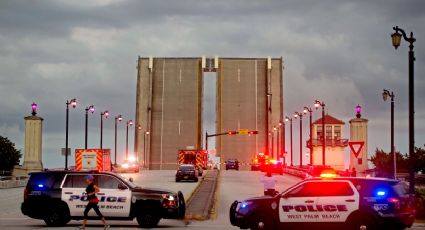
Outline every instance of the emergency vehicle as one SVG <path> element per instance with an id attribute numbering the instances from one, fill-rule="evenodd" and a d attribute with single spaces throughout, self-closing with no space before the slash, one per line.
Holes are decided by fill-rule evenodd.
<path id="1" fill-rule="evenodd" d="M 265 196 L 247 199 L 242 201 L 235 201 L 230 208 L 230 221 L 232 225 L 245 229 L 288 229 L 311 229 L 311 227 L 336 227 L 340 229 L 358 230 L 363 224 L 368 230 L 393 229 L 401 230 L 412 225 L 415 217 L 415 211 L 414 196 L 408 194 L 402 182 L 395 180 L 380 178 L 336 177 L 331 179 L 315 178 L 305 180 L 275 196 Z"/>
<path id="2" fill-rule="evenodd" d="M 265 171 L 266 168 L 269 163 L 270 163 L 269 156 L 264 154 L 265 153 L 258 153 L 253 159 L 251 165 L 251 171 L 256 171 L 260 170 L 261 171 Z"/>
<path id="3" fill-rule="evenodd" d="M 178 163 L 179 165 L 184 164 L 190 164 L 195 165 L 196 169 L 199 171 L 199 175 L 202 176 L 202 170 L 207 168 L 208 158 L 208 151 L 206 150 L 179 150 L 178 153 Z"/>
<path id="4" fill-rule="evenodd" d="M 110 171 L 111 171 L 111 163 L 110 150 L 108 149 L 76 149 L 75 152 L 75 170 L 79 171 L 84 170 Z"/>
<path id="5" fill-rule="evenodd" d="M 48 226 L 65 226 L 71 219 L 76 220 L 83 219 L 83 213 L 88 201 L 85 191 L 87 184 L 84 176 L 93 175 L 95 184 L 100 188 L 100 192 L 96 194 L 99 200 L 98 206 L 101 212 L 107 220 L 127 220 L 132 221 L 135 217 L 140 227 L 147 228 L 156 227 L 161 219 L 182 219 L 185 215 L 185 201 L 183 195 L 180 191 L 176 192 L 160 189 L 143 188 L 136 185 L 117 174 L 109 172 L 101 172 L 67 171 L 62 170 L 58 171 L 51 171 L 35 172 L 31 173 L 27 184 L 24 190 L 24 200 L 20 207 L 23 214 L 35 219 L 43 219 Z M 89 214 L 89 219 L 96 219 L 97 215 L 92 210 Z"/>

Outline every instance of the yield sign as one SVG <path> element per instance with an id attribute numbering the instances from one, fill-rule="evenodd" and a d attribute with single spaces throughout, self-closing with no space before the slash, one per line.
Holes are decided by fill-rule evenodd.
<path id="1" fill-rule="evenodd" d="M 360 141 L 356 142 L 350 142 L 348 143 L 350 147 L 356 158 L 357 158 L 362 149 L 362 148 L 364 145 L 364 141 Z"/>

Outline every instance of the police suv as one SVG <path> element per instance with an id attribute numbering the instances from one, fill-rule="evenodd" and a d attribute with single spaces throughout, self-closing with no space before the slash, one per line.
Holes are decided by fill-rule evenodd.
<path id="1" fill-rule="evenodd" d="M 277 229 L 281 227 L 301 229 L 309 229 L 313 227 L 320 227 L 359 230 L 363 224 L 368 230 L 389 229 L 403 229 L 412 225 L 414 221 L 415 213 L 414 197 L 406 193 L 404 185 L 400 181 L 381 178 L 336 177 L 331 179 L 313 178 L 305 180 L 293 186 L 282 193 L 273 197 L 267 196 L 253 198 L 242 201 L 235 201 L 230 208 L 230 223 L 243 229 Z"/>
<path id="2" fill-rule="evenodd" d="M 96 194 L 99 200 L 98 206 L 100 210 L 107 220 L 132 220 L 136 217 L 138 224 L 142 227 L 156 227 L 161 218 L 168 219 L 179 219 L 184 218 L 185 212 L 185 203 L 183 195 L 180 191 L 177 193 L 165 190 L 142 188 L 125 179 L 117 174 L 105 172 L 54 171 L 32 172 L 24 191 L 24 200 L 21 206 L 21 210 L 23 214 L 36 219 L 43 219 L 48 226 L 62 226 L 68 223 L 72 219 L 77 220 L 83 218 L 83 214 L 85 207 L 88 202 L 85 190 L 87 183 L 84 178 L 89 174 L 94 176 L 95 184 L 100 188 L 100 192 Z M 88 217 L 96 220 L 97 216 L 92 210 Z"/>

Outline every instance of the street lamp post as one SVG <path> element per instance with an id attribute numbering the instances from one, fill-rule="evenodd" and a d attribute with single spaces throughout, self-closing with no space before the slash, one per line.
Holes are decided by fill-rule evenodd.
<path id="1" fill-rule="evenodd" d="M 85 149 L 87 149 L 88 139 L 88 113 L 89 111 L 93 114 L 95 110 L 95 109 L 94 105 L 91 105 L 85 108 Z"/>
<path id="2" fill-rule="evenodd" d="M 100 113 L 101 117 L 100 130 L 100 149 L 103 149 L 103 117 L 104 115 L 106 119 L 107 117 L 108 119 L 109 113 L 108 111 L 105 111 Z"/>
<path id="3" fill-rule="evenodd" d="M 146 161 L 147 157 L 146 153 L 147 155 L 146 150 L 147 152 L 146 143 L 146 138 L 150 133 L 149 131 L 145 131 L 144 134 L 144 144 L 143 142 L 144 150 L 144 163 L 145 161 L 144 165 L 146 168 Z"/>
<path id="4" fill-rule="evenodd" d="M 114 140 L 115 144 L 114 153 L 114 164 L 116 167 L 117 163 L 117 125 L 118 121 L 120 122 L 122 121 L 122 117 L 123 116 L 119 115 L 115 117 L 115 136 Z"/>
<path id="5" fill-rule="evenodd" d="M 69 106 L 71 103 L 72 108 L 75 108 L 77 104 L 77 102 L 75 98 L 72 99 L 68 101 L 66 101 L 66 135 L 65 152 L 65 170 L 68 170 L 68 135 L 69 111 Z"/>
<path id="6" fill-rule="evenodd" d="M 294 117 L 296 120 L 299 116 L 300 124 L 300 166 L 301 168 L 303 164 L 302 160 L 303 156 L 302 145 L 302 120 L 303 114 L 298 112 L 295 112 Z"/>
<path id="7" fill-rule="evenodd" d="M 413 49 L 414 48 L 413 43 L 417 40 L 413 36 L 413 32 L 410 33 L 410 37 L 407 37 L 405 31 L 397 26 L 392 28 L 396 31 L 391 35 L 392 39 L 392 43 L 396 50 L 400 44 L 402 35 L 404 40 L 410 43 L 409 48 L 409 81 L 408 85 L 409 91 L 409 161 L 410 159 L 409 168 L 409 192 L 414 195 L 415 191 L 415 173 L 413 165 L 414 145 L 414 63 L 415 59 Z"/>
<path id="8" fill-rule="evenodd" d="M 322 165 L 326 165 L 325 160 L 325 147 L 326 143 L 325 134 L 325 105 L 323 101 L 321 102 L 317 100 L 316 99 L 314 105 L 317 110 L 319 108 L 317 107 L 322 107 Z"/>
<path id="9" fill-rule="evenodd" d="M 132 126 L 133 124 L 132 120 L 128 120 L 130 121 L 127 121 L 126 130 L 126 158 L 125 158 L 127 161 L 128 157 L 128 132 L 129 126 Z"/>
<path id="10" fill-rule="evenodd" d="M 305 106 L 303 112 L 304 114 L 308 114 L 306 113 L 309 112 L 309 136 L 310 142 L 309 140 L 310 157 L 310 165 L 313 165 L 313 153 L 312 136 L 312 109 L 308 107 Z"/>
<path id="11" fill-rule="evenodd" d="M 394 93 L 386 89 L 384 89 L 383 92 L 383 99 L 385 102 L 388 98 L 389 96 L 391 99 L 391 153 L 393 160 L 393 178 L 396 179 L 396 155 L 394 149 L 394 97 L 395 97 Z"/>
<path id="12" fill-rule="evenodd" d="M 290 153 L 291 159 L 290 163 L 292 163 L 289 165 L 293 166 L 293 149 L 292 134 L 292 118 L 291 118 L 287 116 L 286 115 L 285 121 L 288 122 L 289 120 L 290 124 Z"/>
<path id="13" fill-rule="evenodd" d="M 278 141 L 279 145 L 278 150 L 278 154 L 279 158 L 282 158 L 283 157 L 283 153 L 282 149 L 284 149 L 284 143 L 283 139 L 284 135 L 283 123 L 280 121 L 278 125 Z"/>

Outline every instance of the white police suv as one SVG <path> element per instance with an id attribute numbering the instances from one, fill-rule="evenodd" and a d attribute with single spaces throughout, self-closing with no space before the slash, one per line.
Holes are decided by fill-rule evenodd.
<path id="1" fill-rule="evenodd" d="M 87 183 L 84 178 L 89 174 L 94 176 L 95 184 L 101 189 L 97 196 L 99 199 L 99 206 L 100 210 L 107 220 L 132 220 L 136 218 L 140 226 L 149 228 L 157 226 L 161 218 L 168 219 L 179 219 L 184 218 L 185 212 L 185 203 L 183 195 L 180 191 L 176 192 L 156 189 L 142 188 L 134 184 L 115 173 L 101 172 L 57 171 L 32 172 L 24 191 L 24 200 L 21 206 L 21 210 L 23 214 L 36 219 L 43 219 L 48 226 L 62 226 L 68 223 L 72 219 L 82 219 L 85 207 L 88 202 L 85 190 Z M 98 218 L 94 212 L 89 212 L 89 218 Z"/>
<path id="2" fill-rule="evenodd" d="M 412 225 L 414 221 L 415 213 L 414 197 L 406 193 L 405 187 L 400 181 L 380 178 L 335 177 L 331 179 L 315 178 L 304 180 L 274 197 L 266 196 L 248 199 L 243 201 L 235 201 L 230 208 L 230 221 L 232 225 L 245 229 L 276 229 L 280 228 L 309 229 L 315 227 L 359 230 L 362 225 L 366 226 L 367 230 L 390 229 L 403 229 Z"/>

